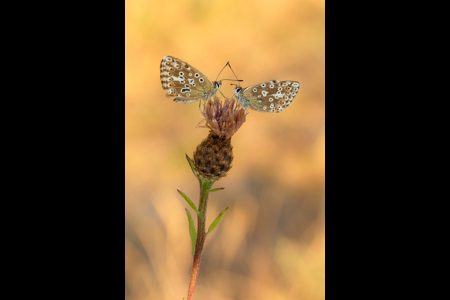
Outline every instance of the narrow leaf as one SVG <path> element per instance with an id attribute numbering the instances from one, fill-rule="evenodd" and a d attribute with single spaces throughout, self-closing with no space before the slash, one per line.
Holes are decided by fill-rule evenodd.
<path id="1" fill-rule="evenodd" d="M 222 211 L 219 215 L 212 223 L 209 228 L 208 233 L 212 232 L 218 224 L 226 212 L 228 208 L 228 207 Z"/>
<path id="2" fill-rule="evenodd" d="M 197 234 L 195 230 L 195 228 L 191 215 L 187 209 L 186 208 L 187 217 L 188 215 L 189 227 L 189 231 L 192 244 L 192 254 L 194 257 L 195 251 L 196 242 L 197 238 Z"/>
<path id="3" fill-rule="evenodd" d="M 219 191 L 224 189 L 222 186 L 221 188 L 217 188 L 209 190 L 209 192 L 214 192 Z"/>
<path id="4" fill-rule="evenodd" d="M 197 170 L 196 170 L 194 162 L 186 153 L 186 157 L 191 168 L 196 178 L 199 179 Z"/>
<path id="5" fill-rule="evenodd" d="M 189 198 L 189 197 L 179 190 L 177 188 L 177 190 L 182 196 L 190 206 L 192 208 L 193 208 L 196 213 L 198 213 L 198 211 L 195 205 Z"/>

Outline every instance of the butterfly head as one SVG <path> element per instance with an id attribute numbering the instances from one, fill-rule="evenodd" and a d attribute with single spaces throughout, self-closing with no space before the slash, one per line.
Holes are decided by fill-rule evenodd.
<path id="1" fill-rule="evenodd" d="M 243 108 L 247 108 L 249 105 L 248 100 L 247 102 L 245 98 L 241 93 L 242 89 L 243 91 L 242 87 L 238 86 L 236 86 L 234 90 L 234 94 L 233 96 L 238 100 L 240 104 Z"/>
<path id="2" fill-rule="evenodd" d="M 215 81 L 214 80 L 213 85 L 215 89 L 220 89 L 220 88 L 222 85 L 221 81 Z"/>

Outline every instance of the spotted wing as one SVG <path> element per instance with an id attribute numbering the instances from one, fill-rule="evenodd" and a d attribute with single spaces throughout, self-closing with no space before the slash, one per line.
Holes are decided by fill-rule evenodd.
<path id="1" fill-rule="evenodd" d="M 215 94 L 215 89 L 212 82 L 202 73 L 191 65 L 177 58 L 170 56 L 164 56 L 161 62 L 160 71 L 160 76 L 162 87 L 166 91 L 168 96 L 175 97 L 174 101 L 181 103 L 189 103 L 201 100 L 206 100 Z"/>
<path id="2" fill-rule="evenodd" d="M 295 81 L 285 81 L 274 80 L 250 86 L 241 91 L 241 97 L 251 109 L 262 112 L 273 112 L 277 113 L 282 111 L 291 104 L 297 94 L 300 87 L 299 83 Z"/>

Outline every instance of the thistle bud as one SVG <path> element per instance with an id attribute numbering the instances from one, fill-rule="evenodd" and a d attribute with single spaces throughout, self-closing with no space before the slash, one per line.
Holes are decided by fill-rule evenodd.
<path id="1" fill-rule="evenodd" d="M 201 176 L 210 180 L 215 180 L 225 176 L 227 172 L 231 169 L 231 165 L 233 158 L 231 140 L 224 137 L 220 137 L 211 131 L 207 138 L 199 145 L 194 153 L 194 160 L 196 169 Z"/>
<path id="2" fill-rule="evenodd" d="M 212 100 L 206 101 L 205 109 L 202 113 L 206 121 L 206 127 L 210 129 L 208 137 L 199 145 L 194 153 L 194 163 L 199 175 L 210 180 L 217 180 L 222 177 L 224 177 L 231 168 L 231 164 L 233 159 L 231 140 L 232 135 L 236 132 L 245 121 L 245 110 L 240 107 L 235 99 L 231 100 L 227 98 L 223 104 L 217 96 Z"/>

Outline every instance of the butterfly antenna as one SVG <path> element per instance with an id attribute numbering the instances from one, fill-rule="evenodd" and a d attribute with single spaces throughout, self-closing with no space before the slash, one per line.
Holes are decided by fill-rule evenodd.
<path id="1" fill-rule="evenodd" d="M 227 66 L 229 66 L 229 62 L 227 62 L 227 63 L 219 73 L 216 79 L 216 82 L 218 78 L 221 73 L 225 68 Z"/>
<path id="2" fill-rule="evenodd" d="M 243 80 L 239 80 L 235 73 L 234 72 L 230 64 L 229 65 L 229 61 L 227 64 L 235 76 L 238 82 L 240 81 L 244 81 Z M 240 84 L 239 85 L 240 87 Z"/>

